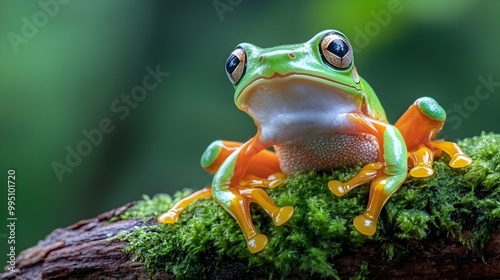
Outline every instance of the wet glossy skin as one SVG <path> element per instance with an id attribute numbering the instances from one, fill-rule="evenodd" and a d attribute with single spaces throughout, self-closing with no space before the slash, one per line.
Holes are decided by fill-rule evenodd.
<path id="1" fill-rule="evenodd" d="M 432 175 L 433 156 L 443 151 L 451 155 L 450 166 L 457 168 L 469 165 L 471 161 L 455 143 L 433 140 L 445 122 L 445 112 L 433 99 L 426 97 L 418 99 L 394 126 L 388 123 L 383 109 L 375 93 L 365 80 L 358 75 L 350 43 L 342 33 L 334 30 L 324 30 L 303 44 L 288 45 L 265 49 L 246 43 L 238 45 L 226 62 L 226 71 L 229 79 L 235 86 L 235 104 L 253 118 L 257 127 L 256 135 L 244 143 L 217 140 L 209 146 L 201 158 L 202 167 L 214 174 L 212 186 L 203 189 L 182 200 L 167 212 L 158 217 L 160 223 L 174 223 L 183 209 L 198 198 L 211 196 L 238 221 L 247 242 L 248 249 L 253 253 L 261 251 L 267 245 L 267 237 L 256 230 L 251 219 L 249 203 L 257 203 L 266 211 L 277 226 L 286 222 L 293 215 L 293 206 L 276 206 L 263 189 L 275 187 L 283 182 L 287 174 L 303 171 L 318 170 L 329 170 L 343 166 L 361 163 L 365 165 L 358 175 L 347 182 L 330 181 L 328 187 L 337 196 L 344 195 L 355 187 L 371 181 L 370 197 L 365 212 L 353 219 L 354 227 L 363 234 L 371 236 L 375 233 L 379 214 L 386 201 L 399 187 L 407 177 L 409 163 L 411 168 L 410 174 L 415 177 L 426 177 Z M 266 150 L 273 145 L 276 153 Z"/>

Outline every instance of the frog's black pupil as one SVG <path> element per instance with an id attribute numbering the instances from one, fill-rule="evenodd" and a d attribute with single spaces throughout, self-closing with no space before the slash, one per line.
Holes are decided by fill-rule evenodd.
<path id="1" fill-rule="evenodd" d="M 340 39 L 335 39 L 329 44 L 327 49 L 332 53 L 342 58 L 343 57 L 348 53 L 349 49 L 348 45 L 342 40 Z"/>
<path id="2" fill-rule="evenodd" d="M 234 73 L 233 72 L 239 64 L 240 62 L 239 58 L 234 54 L 231 54 L 229 58 L 227 59 L 226 64 L 226 71 L 230 74 Z"/>

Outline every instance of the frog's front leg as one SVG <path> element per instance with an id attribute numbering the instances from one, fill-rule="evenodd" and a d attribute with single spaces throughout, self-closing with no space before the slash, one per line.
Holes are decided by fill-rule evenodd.
<path id="1" fill-rule="evenodd" d="M 366 165 L 362 168 L 358 174 L 346 182 L 343 183 L 337 180 L 329 181 L 328 186 L 332 193 L 340 197 L 346 194 L 356 187 L 372 181 L 376 178 L 379 173 L 380 169 L 384 167 L 385 164 L 377 162 L 378 163 L 370 163 Z"/>
<path id="2" fill-rule="evenodd" d="M 257 231 L 253 223 L 250 212 L 249 204 L 254 202 L 260 205 L 272 219 L 275 225 L 280 225 L 286 222 L 291 216 L 294 210 L 292 206 L 279 207 L 274 204 L 265 191 L 259 188 L 249 187 L 244 187 L 240 183 L 244 178 L 252 158 L 267 147 L 259 141 L 259 137 L 257 136 L 240 146 L 237 150 L 230 154 L 217 171 L 214 176 L 212 187 L 212 194 L 215 200 L 225 208 L 238 222 L 242 230 L 247 243 L 247 247 L 252 254 L 260 251 L 267 245 L 267 237 Z"/>
<path id="3" fill-rule="evenodd" d="M 331 191 L 335 194 L 339 196 L 343 195 L 357 186 L 372 181 L 368 203 L 364 213 L 356 217 L 353 221 L 355 228 L 364 235 L 372 236 L 376 231 L 378 218 L 382 208 L 391 195 L 399 188 L 406 178 L 407 172 L 407 152 L 405 143 L 401 134 L 394 126 L 359 114 L 350 114 L 349 117 L 358 128 L 360 132 L 371 134 L 376 136 L 380 145 L 379 162 L 367 164 L 360 172 L 360 173 L 346 183 L 342 183 L 338 181 L 330 181 L 328 185 Z"/>
<path id="4" fill-rule="evenodd" d="M 427 177 L 433 174 L 432 164 L 435 156 L 442 151 L 450 155 L 451 159 L 449 165 L 453 168 L 459 168 L 471 165 L 472 159 L 464 154 L 458 145 L 452 142 L 434 140 L 442 128 L 446 118 L 446 112 L 434 99 L 427 97 L 423 97 L 416 100 L 395 124 L 403 136 L 409 151 L 408 156 L 412 165 L 410 173 L 413 177 Z"/>
<path id="5" fill-rule="evenodd" d="M 281 172 L 278 159 L 275 153 L 265 149 L 258 153 L 251 159 L 244 178 L 240 183 L 241 186 L 248 187 L 256 187 L 273 188 L 281 184 L 286 179 L 286 175 Z M 223 162 L 234 152 L 244 144 L 244 143 L 232 141 L 218 140 L 211 143 L 206 149 L 202 155 L 201 160 L 202 167 L 209 173 L 214 174 L 220 167 Z M 177 222 L 180 214 L 185 208 L 199 199 L 212 197 L 212 188 L 209 186 L 195 192 L 179 201 L 166 212 L 157 217 L 158 222 L 165 224 L 171 224 Z"/>

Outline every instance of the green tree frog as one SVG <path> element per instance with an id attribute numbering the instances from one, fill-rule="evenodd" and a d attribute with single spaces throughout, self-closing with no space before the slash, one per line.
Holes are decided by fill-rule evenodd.
<path id="1" fill-rule="evenodd" d="M 202 155 L 201 164 L 206 170 L 214 175 L 212 185 L 194 193 L 180 201 L 167 212 L 158 217 L 158 222 L 167 224 L 176 222 L 182 210 L 197 199 L 213 197 L 239 223 L 250 252 L 255 253 L 264 249 L 268 240 L 266 236 L 258 232 L 252 221 L 249 204 L 256 203 L 264 209 L 277 227 L 290 219 L 294 211 L 293 205 L 277 206 L 263 189 L 276 187 L 284 181 L 287 175 L 299 172 L 315 170 L 331 170 L 346 165 L 365 164 L 359 174 L 347 182 L 329 181 L 328 186 L 332 193 L 338 196 L 344 195 L 357 186 L 372 181 L 366 210 L 353 220 L 354 227 L 363 235 L 372 236 L 376 231 L 378 217 L 384 204 L 406 179 L 410 167 L 410 175 L 416 177 L 427 177 L 433 174 L 432 164 L 434 157 L 443 151 L 451 156 L 450 166 L 456 168 L 468 166 L 471 162 L 456 143 L 434 140 L 445 122 L 445 111 L 434 99 L 427 97 L 419 98 L 394 125 L 389 124 L 378 97 L 368 83 L 359 75 L 354 63 L 353 48 L 345 35 L 335 30 L 324 30 L 305 43 L 267 48 L 261 48 L 249 43 L 239 44 L 226 61 L 225 67 L 228 78 L 235 88 L 234 100 L 237 107 L 252 117 L 257 127 L 256 135 L 244 143 L 218 140 L 212 143 Z"/>

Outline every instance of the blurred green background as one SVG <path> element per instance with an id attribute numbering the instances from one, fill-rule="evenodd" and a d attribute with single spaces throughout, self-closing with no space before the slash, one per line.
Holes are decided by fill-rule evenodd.
<path id="1" fill-rule="evenodd" d="M 343 31 L 356 49 L 355 58 L 358 71 L 375 89 L 391 122 L 395 122 L 414 100 L 425 95 L 432 96 L 448 111 L 449 121 L 442 134 L 451 140 L 477 135 L 484 131 L 500 132 L 497 107 L 500 102 L 500 16 L 500 2 L 496 1 L 252 1 L 246 0 L 186 1 L 0 1 L 0 159 L 4 190 L 0 192 L 1 225 L 7 222 L 7 169 L 14 168 L 17 174 L 16 209 L 16 252 L 33 245 L 54 229 L 64 227 L 140 198 L 143 194 L 170 193 L 186 188 L 198 189 L 210 183 L 212 177 L 199 168 L 199 158 L 205 147 L 214 139 L 246 140 L 254 134 L 256 128 L 250 118 L 233 105 L 233 89 L 224 72 L 224 62 L 235 46 L 243 40 L 265 47 L 306 41 L 320 30 L 332 28 Z M 82 130 L 92 131 L 104 118 L 109 118 L 114 127 L 70 173 L 64 173 L 60 182 L 53 169 L 53 162 L 65 164 L 68 146 L 74 149 L 85 139 Z M 143 83 L 147 65 L 170 74 L 124 117 L 124 111 L 116 113 L 111 104 Z M 5 265 L 8 228 L 0 226 L 0 265 Z M 481 100 L 475 93 L 480 83 L 480 77 L 493 80 L 496 84 L 481 88 Z"/>

